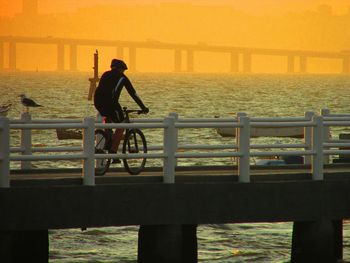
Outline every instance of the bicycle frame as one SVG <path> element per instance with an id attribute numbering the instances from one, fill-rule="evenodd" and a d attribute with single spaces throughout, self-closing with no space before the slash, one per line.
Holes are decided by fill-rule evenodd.
<path id="1" fill-rule="evenodd" d="M 146 153 L 147 151 L 147 143 L 144 135 L 140 129 L 134 128 L 128 129 L 118 128 L 122 130 L 125 130 L 124 135 L 124 140 L 122 148 L 122 154 L 132 154 L 141 152 Z M 146 158 L 124 158 L 123 161 L 125 169 L 131 174 L 134 175 L 138 174 L 142 171 L 144 167 L 146 162 Z M 111 153 L 113 143 L 114 135 L 113 129 L 107 128 L 103 130 L 96 130 L 95 133 L 105 138 L 105 143 L 103 148 L 95 148 L 95 152 L 100 153 L 104 151 Z M 128 110 L 124 106 L 123 111 L 125 118 L 123 122 L 130 123 L 129 113 L 137 113 L 139 114 L 143 112 L 139 110 Z M 109 166 L 111 159 L 107 158 L 104 163 L 105 163 L 105 167 L 99 175 L 103 175 L 109 168 Z M 103 123 L 111 123 L 110 119 L 107 116 L 102 118 Z"/>
<path id="2" fill-rule="evenodd" d="M 122 122 L 127 123 L 131 123 L 129 114 L 131 113 L 135 113 L 139 114 L 144 113 L 140 110 L 128 110 L 127 107 L 123 107 L 124 121 Z M 110 120 L 109 117 L 103 116 L 102 119 L 102 123 L 112 123 L 114 122 Z M 105 131 L 112 131 L 114 130 L 110 128 L 106 128 Z M 131 129 L 125 129 L 125 133 L 123 134 L 125 134 Z"/>
<path id="3" fill-rule="evenodd" d="M 133 129 L 126 129 L 125 133 L 125 137 L 123 145 L 123 153 L 129 153 L 131 154 L 140 152 L 140 150 L 145 153 L 147 152 L 147 143 L 144 135 L 141 130 L 136 128 L 131 128 Z M 127 159 L 123 159 L 124 166 L 129 173 L 134 175 L 138 174 L 142 171 L 144 167 L 146 162 L 146 158 L 141 158 L 141 164 L 136 165 L 136 168 L 132 160 L 134 160 L 135 162 L 135 159 L 131 159 L 131 160 L 126 158 Z M 125 114 L 125 122 L 130 123 L 129 113 L 131 113 L 135 112 L 139 114 L 143 112 L 139 110 L 129 110 L 125 107 L 124 106 L 123 110 Z M 142 148 L 138 147 L 142 145 Z"/>

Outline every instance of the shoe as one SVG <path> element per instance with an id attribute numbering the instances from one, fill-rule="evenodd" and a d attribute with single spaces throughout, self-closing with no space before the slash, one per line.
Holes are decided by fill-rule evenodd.
<path id="1" fill-rule="evenodd" d="M 121 160 L 117 158 L 113 158 L 112 160 L 112 164 L 117 164 L 121 163 Z M 108 153 L 115 154 L 117 153 L 113 151 L 111 151 Z"/>
<path id="2" fill-rule="evenodd" d="M 121 160 L 116 158 L 114 159 L 112 159 L 112 164 L 117 164 L 121 163 Z"/>

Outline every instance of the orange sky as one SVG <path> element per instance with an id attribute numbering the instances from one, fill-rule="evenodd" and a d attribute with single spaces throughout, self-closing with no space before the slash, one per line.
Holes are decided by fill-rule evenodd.
<path id="1" fill-rule="evenodd" d="M 327 4 L 332 6 L 335 14 L 341 14 L 347 12 L 348 6 L 350 6 L 350 0 L 234 0 L 236 1 L 228 0 L 161 0 L 112 0 L 39 0 L 39 11 L 43 13 L 49 13 L 74 11 L 78 8 L 92 6 L 100 4 L 111 4 L 115 5 L 128 3 L 132 5 L 155 4 L 166 2 L 177 2 L 199 4 L 216 4 L 229 5 L 241 11 L 250 12 L 255 14 L 260 13 L 277 14 L 278 12 L 299 11 L 314 9 L 319 5 Z M 22 4 L 22 0 L 0 0 L 0 16 L 12 16 L 16 13 L 21 12 Z"/>

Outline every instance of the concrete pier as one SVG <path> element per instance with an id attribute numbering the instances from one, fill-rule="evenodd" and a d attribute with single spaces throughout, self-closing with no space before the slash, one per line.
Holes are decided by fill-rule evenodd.
<path id="1" fill-rule="evenodd" d="M 130 71 L 135 72 L 136 70 L 136 47 L 129 47 L 129 60 L 128 67 Z"/>
<path id="2" fill-rule="evenodd" d="M 16 42 L 12 41 L 10 42 L 9 43 L 9 69 L 12 71 L 16 71 L 17 67 L 16 62 L 17 64 L 16 52 L 17 54 L 16 49 Z"/>
<path id="3" fill-rule="evenodd" d="M 197 253 L 196 226 L 200 224 L 208 224 L 294 221 L 292 250 L 291 255 L 292 262 L 326 262 L 313 260 L 326 259 L 331 262 L 342 257 L 342 227 L 341 220 L 350 218 L 349 200 L 350 196 L 350 187 L 349 172 L 326 174 L 324 181 L 311 181 L 311 174 L 299 174 L 261 175 L 253 176 L 250 183 L 238 183 L 238 176 L 230 175 L 226 176 L 210 175 L 211 171 L 206 170 L 207 176 L 187 175 L 176 176 L 174 184 L 164 184 L 160 176 L 117 176 L 97 177 L 95 186 L 82 186 L 82 178 L 50 179 L 38 178 L 25 180 L 23 174 L 20 180 L 11 180 L 11 187 L 0 188 L 0 200 L 7 200 L 0 203 L 0 242 L 8 242 L 10 237 L 12 243 L 21 242 L 23 233 L 34 233 L 39 241 L 30 243 L 36 247 L 31 249 L 43 257 L 47 252 L 47 246 L 44 239 L 47 235 L 46 229 L 136 225 L 140 225 L 138 249 L 140 263 L 152 258 L 152 262 L 196 262 Z M 4 258 L 12 253 L 12 247 L 7 245 L 2 252 Z M 26 241 L 33 234 L 23 236 Z"/>
<path id="4" fill-rule="evenodd" d="M 239 54 L 236 52 L 231 52 L 230 57 L 230 71 L 233 73 L 237 73 L 239 70 Z"/>
<path id="5" fill-rule="evenodd" d="M 116 57 L 119 59 L 123 60 L 124 58 L 124 48 L 122 46 L 118 46 L 116 49 Z"/>
<path id="6" fill-rule="evenodd" d="M 64 45 L 62 44 L 58 44 L 57 47 L 57 70 L 60 71 L 64 71 Z"/>
<path id="7" fill-rule="evenodd" d="M 175 49 L 174 54 L 174 72 L 179 72 L 181 71 L 182 59 L 182 51 L 179 49 Z"/>
<path id="8" fill-rule="evenodd" d="M 139 230 L 138 249 L 138 263 L 158 262 L 167 263 L 196 263 L 198 259 L 197 252 L 197 246 L 196 225 L 147 225 L 141 225 Z"/>
<path id="9" fill-rule="evenodd" d="M 192 49 L 188 49 L 187 52 L 187 72 L 191 72 L 190 73 L 194 71 L 194 51 Z"/>
<path id="10" fill-rule="evenodd" d="M 340 256 L 339 252 L 342 251 L 342 244 L 339 243 L 339 229 L 336 229 L 335 226 L 331 220 L 323 219 L 318 221 L 314 221 L 294 222 L 292 243 L 291 260 L 292 263 L 304 262 L 313 263 L 325 262 L 330 263 L 336 263 L 338 259 L 342 259 L 342 253 Z"/>
<path id="11" fill-rule="evenodd" d="M 70 70 L 72 71 L 76 71 L 77 69 L 77 45 L 75 44 L 71 44 L 70 47 Z"/>
<path id="12" fill-rule="evenodd" d="M 304 74 L 307 73 L 307 57 L 305 56 L 300 56 L 300 73 Z"/>
<path id="13" fill-rule="evenodd" d="M 243 72 L 245 73 L 249 73 L 253 70 L 251 68 L 252 66 L 252 57 L 251 53 L 249 53 L 245 52 L 244 54 L 243 52 Z"/>
<path id="14" fill-rule="evenodd" d="M 48 230 L 24 230 L 22 231 L 0 231 L 0 262 L 13 263 L 26 262 L 45 263 L 49 262 L 49 249 Z"/>
<path id="15" fill-rule="evenodd" d="M 348 56 L 349 57 L 344 57 L 343 61 L 343 65 L 342 69 L 343 68 L 342 72 L 345 74 L 348 74 L 350 71 L 350 57 Z"/>
<path id="16" fill-rule="evenodd" d="M 287 58 L 287 73 L 294 73 L 295 71 L 295 56 L 291 55 L 290 54 Z"/>

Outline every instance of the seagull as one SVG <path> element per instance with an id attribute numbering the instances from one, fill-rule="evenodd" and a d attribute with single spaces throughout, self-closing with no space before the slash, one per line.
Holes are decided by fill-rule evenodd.
<path id="1" fill-rule="evenodd" d="M 29 106 L 30 107 L 43 107 L 43 106 L 38 104 L 33 100 L 29 98 L 28 98 L 23 94 L 22 94 L 18 96 L 22 99 L 21 100 L 22 105 L 26 107 L 28 113 Z"/>

